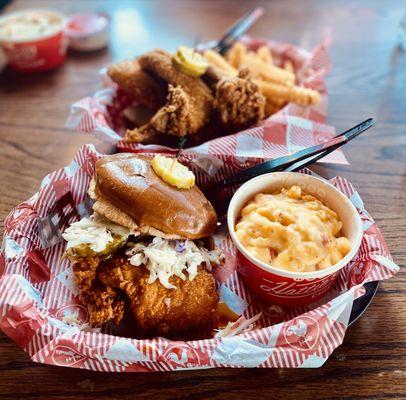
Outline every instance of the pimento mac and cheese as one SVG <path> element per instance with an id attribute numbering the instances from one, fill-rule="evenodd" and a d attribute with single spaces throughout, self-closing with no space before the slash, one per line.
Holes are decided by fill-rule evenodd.
<path id="1" fill-rule="evenodd" d="M 298 186 L 293 186 L 289 189 L 284 188 L 271 194 L 258 193 L 241 211 L 240 217 L 235 226 L 236 235 L 242 244 L 252 256 L 276 268 L 298 272 L 307 272 L 325 269 L 339 262 L 352 249 L 349 240 L 340 234 L 342 224 L 338 219 L 337 214 L 312 195 L 306 193 Z"/>
<path id="2" fill-rule="evenodd" d="M 63 22 L 60 16 L 46 11 L 27 11 L 18 13 L 15 15 L 4 19 L 4 21 L 0 22 L 0 38 L 4 40 L 32 40 L 53 34 L 60 30 Z"/>

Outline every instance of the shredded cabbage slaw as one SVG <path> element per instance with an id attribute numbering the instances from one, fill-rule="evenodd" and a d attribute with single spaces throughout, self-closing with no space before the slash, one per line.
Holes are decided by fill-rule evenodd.
<path id="1" fill-rule="evenodd" d="M 152 283 L 158 279 L 165 288 L 172 289 L 177 288 L 168 281 L 173 276 L 177 276 L 184 280 L 188 279 L 192 280 L 196 277 L 198 270 L 198 266 L 203 263 L 209 270 L 213 264 L 219 264 L 225 258 L 220 249 L 208 250 L 190 240 L 180 241 L 166 240 L 155 236 L 151 243 L 146 244 L 141 242 L 137 243 L 128 243 L 130 249 L 125 253 L 129 258 L 130 265 L 139 266 L 144 265 L 150 273 L 148 283 Z M 184 272 L 187 272 L 187 278 Z"/>
<path id="2" fill-rule="evenodd" d="M 67 241 L 67 250 L 72 249 L 79 248 L 84 245 L 89 247 L 94 253 L 99 253 L 105 250 L 109 243 L 113 242 L 114 238 L 119 238 L 123 241 L 127 240 L 128 236 L 130 235 L 130 231 L 126 228 L 112 222 L 94 213 L 91 217 L 86 217 L 70 225 L 61 236 Z"/>

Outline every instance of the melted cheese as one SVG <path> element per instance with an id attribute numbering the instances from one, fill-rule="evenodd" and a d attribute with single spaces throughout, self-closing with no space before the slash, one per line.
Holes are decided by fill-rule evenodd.
<path id="1" fill-rule="evenodd" d="M 302 272 L 307 272 L 325 269 L 339 262 L 351 249 L 350 243 L 348 239 L 340 235 L 342 224 L 338 219 L 337 214 L 316 198 L 303 192 L 299 186 L 293 186 L 289 189 L 283 189 L 272 194 L 266 194 L 260 193 L 242 209 L 240 218 L 235 227 L 236 235 L 242 244 L 252 256 L 274 267 L 281 269 Z"/>

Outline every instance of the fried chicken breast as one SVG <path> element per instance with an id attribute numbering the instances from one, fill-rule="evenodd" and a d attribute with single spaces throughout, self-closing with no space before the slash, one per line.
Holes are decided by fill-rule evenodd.
<path id="1" fill-rule="evenodd" d="M 142 70 L 137 60 L 128 60 L 110 65 L 107 72 L 110 78 L 124 91 L 136 100 L 147 107 L 156 110 L 164 104 L 168 92 L 166 82 L 159 79 Z"/>
<path id="2" fill-rule="evenodd" d="M 219 299 L 213 275 L 201 267 L 193 280 L 183 280 L 175 275 L 170 281 L 177 289 L 167 289 L 158 281 L 148 282 L 149 272 L 144 266 L 136 267 L 130 264 L 125 257 L 107 259 L 100 267 L 98 271 L 98 277 L 105 285 L 123 290 L 130 299 L 132 309 L 136 322 L 143 333 L 147 335 L 157 335 L 174 336 L 202 328 L 206 329 L 212 327 L 215 320 L 216 310 Z"/>
<path id="3" fill-rule="evenodd" d="M 146 126 L 133 130 L 128 130 L 125 139 L 128 141 L 147 140 L 158 132 L 162 134 L 178 136 L 193 135 L 206 124 L 209 120 L 213 105 L 213 96 L 208 86 L 199 78 L 192 77 L 180 71 L 173 65 L 171 54 L 163 50 L 156 50 L 146 53 L 139 57 L 138 61 L 143 71 L 151 74 L 163 80 L 172 86 L 169 90 L 167 102 L 157 113 Z"/>
<path id="4" fill-rule="evenodd" d="M 145 144 L 156 142 L 163 133 L 168 135 L 179 136 L 184 136 L 191 131 L 194 110 L 193 110 L 189 95 L 179 86 L 175 87 L 169 84 L 169 90 L 166 104 L 156 112 L 149 122 L 136 129 L 128 130 L 126 136 L 126 141 L 137 142 L 141 142 Z"/>
<path id="5" fill-rule="evenodd" d="M 96 271 L 100 261 L 98 257 L 85 257 L 76 259 L 73 265 L 73 269 L 75 280 L 78 286 L 80 299 L 88 311 L 89 317 L 89 323 L 93 326 L 99 326 L 104 324 L 111 320 L 118 324 L 122 319 L 124 312 L 124 301 L 121 300 L 116 290 L 108 285 L 105 286 L 98 281 L 96 277 Z"/>

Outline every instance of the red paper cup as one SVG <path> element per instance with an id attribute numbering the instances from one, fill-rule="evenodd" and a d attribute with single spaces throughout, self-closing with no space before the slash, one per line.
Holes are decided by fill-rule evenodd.
<path id="1" fill-rule="evenodd" d="M 66 57 L 67 41 L 63 33 L 64 23 L 64 17 L 56 12 L 44 10 L 25 10 L 18 12 L 8 14 L 0 18 L 0 45 L 4 51 L 8 60 L 10 67 L 16 71 L 26 73 L 43 71 L 55 68 L 63 63 Z M 35 18 L 42 17 L 44 21 L 49 21 L 49 26 L 41 32 L 37 32 L 33 29 L 27 29 L 27 32 L 21 33 L 12 33 L 8 34 L 7 29 L 2 29 L 2 27 L 18 24 L 22 25 L 24 20 L 31 17 Z"/>
<path id="2" fill-rule="evenodd" d="M 236 191 L 229 205 L 227 218 L 228 228 L 232 239 L 237 248 L 238 270 L 246 285 L 257 295 L 267 302 L 287 306 L 299 306 L 308 304 L 317 300 L 324 296 L 331 287 L 338 276 L 341 269 L 350 262 L 357 252 L 361 243 L 363 232 L 361 219 L 356 209 L 346 196 L 326 181 L 309 175 L 290 172 L 277 172 L 259 176 L 247 182 Z M 237 238 L 234 228 L 242 208 L 258 193 L 270 192 L 284 187 L 289 188 L 294 185 L 298 185 L 308 193 L 313 195 L 338 214 L 339 219 L 343 222 L 342 232 L 349 240 L 351 244 L 351 251 L 338 263 L 324 270 L 309 272 L 295 272 L 276 268 L 254 258 L 244 247 Z"/>

